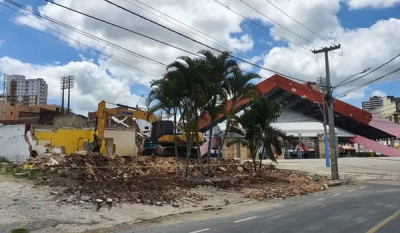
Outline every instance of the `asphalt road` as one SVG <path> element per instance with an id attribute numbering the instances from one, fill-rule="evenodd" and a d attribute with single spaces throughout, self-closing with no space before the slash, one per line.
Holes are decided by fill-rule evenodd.
<path id="1" fill-rule="evenodd" d="M 292 232 L 301 233 L 305 233 L 322 232 L 327 233 L 350 232 L 355 233 L 359 232 L 368 233 L 376 232 L 383 233 L 400 232 L 400 186 L 394 185 L 372 184 L 365 184 L 356 186 L 342 187 L 338 188 L 327 194 L 319 193 L 313 195 L 293 198 L 283 200 L 279 206 L 274 208 L 267 208 L 263 211 L 253 212 L 249 212 L 245 214 L 227 217 L 220 217 L 210 214 L 210 219 L 199 221 L 186 219 L 182 222 L 170 224 L 166 223 L 162 223 L 148 227 L 132 229 L 123 233 L 168 233 L 198 233 L 203 232 L 210 233 L 217 232 L 242 233 L 277 232 L 288 233 Z"/>

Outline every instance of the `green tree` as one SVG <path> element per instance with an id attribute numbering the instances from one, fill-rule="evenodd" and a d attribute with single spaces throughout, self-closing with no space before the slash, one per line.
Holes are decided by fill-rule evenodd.
<path id="1" fill-rule="evenodd" d="M 260 78 L 259 74 L 251 73 L 244 73 L 239 69 L 235 69 L 232 76 L 227 79 L 225 84 L 227 92 L 228 99 L 225 104 L 223 113 L 226 119 L 226 128 L 222 137 L 222 141 L 219 146 L 218 150 L 219 152 L 217 156 L 217 164 L 214 168 L 214 174 L 219 162 L 220 158 L 222 155 L 225 142 L 228 132 L 232 125 L 236 115 L 240 110 L 240 108 L 244 101 L 248 101 L 255 98 L 259 98 L 260 92 L 256 85 L 251 82 L 252 80 Z"/>
<path id="2" fill-rule="evenodd" d="M 167 72 L 164 79 L 170 80 L 174 80 L 175 86 L 174 90 L 177 97 L 180 101 L 179 105 L 181 114 L 181 120 L 186 137 L 186 143 L 187 147 L 185 176 L 188 177 L 191 153 L 191 149 L 194 144 L 194 139 L 198 143 L 200 143 L 197 136 L 199 131 L 198 126 L 200 109 L 206 105 L 207 98 L 205 98 L 205 92 L 203 91 L 206 87 L 206 69 L 207 71 L 204 61 L 183 56 L 184 57 L 179 57 L 167 67 Z M 198 151 L 199 164 L 201 165 L 202 161 Z M 203 169 L 202 165 L 200 169 Z"/>
<path id="3" fill-rule="evenodd" d="M 177 166 L 178 174 L 181 175 L 179 160 L 178 149 L 178 144 L 181 143 L 180 139 L 177 135 L 177 125 L 178 127 L 177 119 L 177 115 L 180 111 L 181 96 L 177 95 L 178 92 L 174 89 L 177 87 L 176 79 L 172 78 L 168 78 L 164 77 L 163 79 L 155 80 L 152 81 L 151 84 L 152 89 L 149 94 L 148 98 L 146 100 L 146 105 L 148 108 L 149 113 L 153 113 L 157 111 L 161 110 L 166 112 L 168 116 L 172 115 L 174 124 L 174 144 L 175 154 L 177 162 Z M 171 72 L 167 74 L 171 76 L 175 74 Z"/>
<path id="4" fill-rule="evenodd" d="M 228 142 L 227 145 L 228 147 L 238 142 L 249 149 L 251 157 L 253 162 L 254 172 L 258 171 L 257 170 L 256 163 L 256 158 L 259 146 L 262 142 L 262 138 L 260 136 L 262 133 L 261 128 L 258 124 L 258 113 L 254 109 L 250 108 L 246 108 L 240 116 L 234 116 L 234 120 L 232 121 L 232 125 L 229 130 L 231 132 L 237 133 L 243 136 L 243 138 L 239 138 L 235 140 Z"/>
<path id="5" fill-rule="evenodd" d="M 261 153 L 259 159 L 259 171 L 261 171 L 263 157 L 265 152 L 267 157 L 273 161 L 277 163 L 272 146 L 277 154 L 282 154 L 284 147 L 283 140 L 293 141 L 293 139 L 280 130 L 272 126 L 271 124 L 276 122 L 276 121 L 281 114 L 282 107 L 278 101 L 269 101 L 264 98 L 259 98 L 258 100 L 253 102 L 252 107 L 257 113 L 257 123 L 261 129 L 262 145 Z"/>
<path id="6" fill-rule="evenodd" d="M 250 105 L 243 113 L 240 117 L 235 116 L 235 124 L 232 130 L 244 136 L 245 137 L 239 140 L 241 143 L 249 148 L 254 164 L 254 169 L 256 172 L 256 158 L 260 145 L 262 149 L 259 158 L 259 172 L 261 172 L 264 151 L 268 157 L 273 161 L 277 162 L 272 149 L 273 146 L 278 154 L 282 154 L 284 144 L 280 140 L 288 140 L 293 143 L 294 138 L 287 136 L 285 133 L 271 125 L 280 116 L 281 110 L 281 105 L 276 101 L 269 101 L 262 97 L 257 99 L 252 100 Z M 235 142 L 231 142 L 229 145 L 233 144 Z"/>
<path id="7" fill-rule="evenodd" d="M 224 52 L 216 56 L 211 52 L 207 50 L 203 50 L 198 53 L 204 55 L 205 59 L 203 62 L 205 62 L 206 72 L 205 81 L 205 85 L 203 89 L 205 106 L 202 110 L 201 114 L 203 117 L 206 112 L 210 118 L 209 133 L 210 137 L 209 142 L 213 136 L 213 129 L 217 124 L 216 120 L 219 115 L 223 112 L 226 104 L 228 93 L 228 78 L 233 75 L 234 71 L 239 69 L 239 66 L 236 60 L 232 59 L 229 52 Z M 211 141 L 208 145 L 207 156 L 207 174 L 210 175 L 211 173 L 210 156 L 211 158 Z M 222 101 L 222 104 L 217 102 Z"/>

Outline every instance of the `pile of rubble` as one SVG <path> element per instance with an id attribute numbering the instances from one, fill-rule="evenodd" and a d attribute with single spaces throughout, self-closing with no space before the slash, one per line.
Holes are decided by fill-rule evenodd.
<path id="1" fill-rule="evenodd" d="M 43 171 L 40 184 L 58 188 L 57 195 L 61 201 L 74 203 L 89 202 L 96 202 L 103 205 L 107 205 L 111 202 L 128 202 L 155 205 L 171 204 L 177 207 L 177 203 L 184 198 L 190 198 L 199 202 L 209 198 L 189 191 L 199 185 L 214 186 L 219 189 L 234 190 L 240 190 L 245 198 L 252 198 L 260 200 L 270 198 L 283 198 L 310 193 L 326 189 L 324 177 L 315 177 L 303 172 L 276 169 L 271 165 L 262 165 L 262 173 L 254 174 L 253 169 L 253 163 L 232 159 L 221 159 L 219 166 L 214 176 L 205 179 L 201 175 L 201 169 L 197 160 L 192 160 L 189 167 L 190 175 L 189 179 L 182 178 L 178 173 L 176 159 L 151 156 L 137 158 L 116 156 L 111 158 L 97 153 L 75 153 L 66 157 L 52 153 L 47 153 L 30 160 L 35 167 Z M 184 172 L 184 159 L 180 163 L 180 170 Z M 212 160 L 212 169 L 217 161 Z M 206 164 L 202 164 L 205 170 Z"/>

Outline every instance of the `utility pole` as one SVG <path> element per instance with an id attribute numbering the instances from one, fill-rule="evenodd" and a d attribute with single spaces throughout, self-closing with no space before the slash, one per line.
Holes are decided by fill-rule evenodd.
<path id="1" fill-rule="evenodd" d="M 326 163 L 326 167 L 330 167 L 329 148 L 328 137 L 327 128 L 326 109 L 325 98 L 324 100 L 326 93 L 326 79 L 323 79 L 322 77 L 318 77 L 320 78 L 317 78 L 319 88 L 322 94 L 322 107 L 321 111 L 323 116 L 324 137 L 325 155 Z"/>
<path id="2" fill-rule="evenodd" d="M 328 105 L 328 115 L 330 142 L 330 146 L 331 152 L 330 150 L 331 160 L 331 175 L 333 180 L 338 180 L 339 178 L 338 167 L 338 152 L 336 142 L 335 128 L 334 119 L 334 112 L 333 107 L 332 90 L 330 76 L 329 61 L 328 52 L 333 50 L 340 49 L 340 44 L 338 45 L 327 47 L 325 47 L 319 50 L 317 50 L 311 51 L 315 54 L 321 53 L 325 53 L 326 78 L 326 98 Z"/>
<path id="3" fill-rule="evenodd" d="M 3 88 L 2 103 L 2 120 L 5 120 L 5 100 L 6 96 L 5 98 L 6 94 L 6 74 L 4 74 L 3 77 Z"/>

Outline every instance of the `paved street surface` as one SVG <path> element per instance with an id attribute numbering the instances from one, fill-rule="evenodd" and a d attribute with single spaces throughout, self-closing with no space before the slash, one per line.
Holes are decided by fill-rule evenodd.
<path id="1" fill-rule="evenodd" d="M 219 217 L 210 212 L 208 220 L 199 220 L 176 219 L 174 223 L 161 223 L 148 227 L 138 227 L 129 231 L 123 231 L 123 233 L 175 232 L 196 233 L 205 232 L 209 233 L 216 232 L 244 233 L 275 232 L 318 233 L 322 232 L 326 233 L 349 232 L 355 233 L 360 232 L 367 233 L 377 232 L 384 233 L 395 232 L 399 232 L 400 226 L 400 186 L 396 185 L 378 184 L 365 184 L 345 186 L 336 188 L 331 192 L 325 193 L 318 193 L 309 196 L 297 197 L 284 200 L 278 205 L 272 208 L 266 204 L 266 210 L 260 211 L 250 212 L 240 215 L 234 215 L 227 217 Z M 263 206 L 263 201 L 258 204 Z"/>
<path id="2" fill-rule="evenodd" d="M 339 170 L 339 174 L 341 178 L 350 177 L 354 180 L 361 181 L 400 181 L 400 157 L 372 157 L 362 158 L 351 157 L 347 158 L 338 158 Z M 279 160 L 277 167 L 283 169 L 300 170 L 318 174 L 324 174 L 330 176 L 331 172 L 331 169 L 325 166 L 325 159 L 289 159 L 285 160 Z"/>

